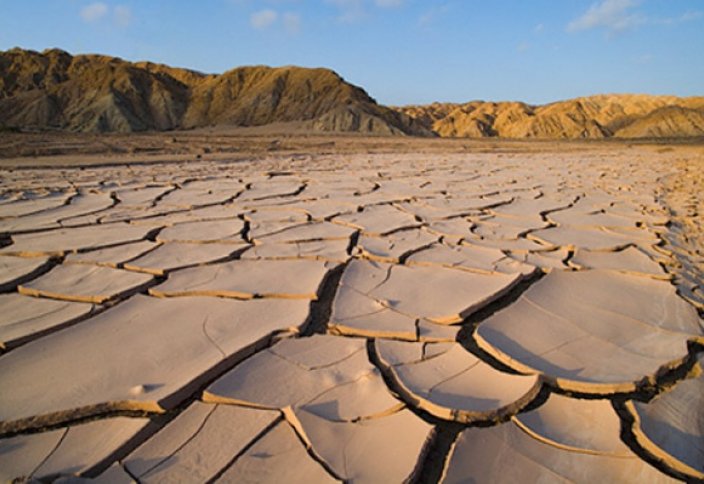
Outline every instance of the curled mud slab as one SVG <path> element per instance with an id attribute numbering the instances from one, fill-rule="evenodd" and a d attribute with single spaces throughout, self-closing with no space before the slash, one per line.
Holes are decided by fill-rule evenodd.
<path id="1" fill-rule="evenodd" d="M 697 376 L 682 382 L 670 390 L 659 395 L 647 403 L 635 401 L 626 401 L 625 408 L 632 418 L 632 431 L 638 444 L 666 465 L 693 479 L 704 480 L 704 418 L 701 410 L 704 405 L 704 354 L 698 361 Z"/>
<path id="2" fill-rule="evenodd" d="M 568 391 L 601 395 L 636 391 L 641 384 L 654 383 L 659 375 L 684 363 L 688 355 L 688 342 L 702 337 L 697 311 L 677 295 L 673 286 L 667 282 L 609 271 L 593 271 L 573 272 L 555 271 L 529 288 L 516 302 L 480 324 L 474 337 L 481 348 L 507 365 L 524 372 L 541 374 L 555 386 Z"/>
<path id="3" fill-rule="evenodd" d="M 528 376 L 505 373 L 497 370 L 466 351 L 462 346 L 456 343 L 434 344 L 410 343 L 385 340 L 376 340 L 375 345 L 376 357 L 392 382 L 394 390 L 410 404 L 439 418 L 463 423 L 499 421 L 517 413 L 539 396 L 542 387 L 536 375 Z"/>

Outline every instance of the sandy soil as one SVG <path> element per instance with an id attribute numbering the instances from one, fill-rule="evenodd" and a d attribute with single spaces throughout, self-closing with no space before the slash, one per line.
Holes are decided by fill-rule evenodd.
<path id="1" fill-rule="evenodd" d="M 0 136 L 0 313 L 0 389 L 0 437 L 0 477 L 49 479 L 73 475 L 110 480 L 265 481 L 445 482 L 549 479 L 663 482 L 703 478 L 704 351 L 702 221 L 704 157 L 700 146 L 617 143 L 545 143 L 276 135 L 251 131 L 234 134 L 200 132 L 94 137 L 12 134 Z"/>
<path id="2" fill-rule="evenodd" d="M 372 153 L 492 153 L 499 154 L 518 153 L 607 151 L 639 148 L 658 152 L 676 149 L 684 153 L 694 153 L 703 150 L 703 140 L 589 140 L 581 141 L 462 139 L 405 137 L 372 137 L 360 135 L 331 135 L 299 131 L 289 125 L 271 125 L 257 128 L 211 128 L 157 133 L 107 134 L 96 135 L 64 132 L 18 133 L 6 132 L 0 133 L 0 166 L 11 167 L 100 165 L 100 164 L 203 160 L 208 161 L 229 161 L 274 156 L 297 156 Z"/>

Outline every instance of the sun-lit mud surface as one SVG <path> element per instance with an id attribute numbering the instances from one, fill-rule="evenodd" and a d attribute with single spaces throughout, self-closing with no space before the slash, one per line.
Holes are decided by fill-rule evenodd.
<path id="1" fill-rule="evenodd" d="M 701 160 L 692 165 L 675 153 L 652 153 L 415 154 L 351 155 L 270 158 L 251 162 L 206 162 L 0 171 L 0 479 L 98 478 L 104 482 L 156 481 L 357 482 L 476 482 L 558 480 L 585 482 L 652 482 L 704 478 L 704 335 L 702 279 Z"/>

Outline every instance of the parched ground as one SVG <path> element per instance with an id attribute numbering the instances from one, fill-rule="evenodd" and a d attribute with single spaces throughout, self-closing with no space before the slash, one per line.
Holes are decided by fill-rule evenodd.
<path id="1" fill-rule="evenodd" d="M 704 479 L 704 358 L 703 225 L 704 155 L 695 147 L 661 147 L 596 144 L 533 147 L 447 144 L 445 152 L 431 142 L 410 142 L 396 151 L 384 140 L 361 154 L 350 137 L 337 154 L 329 144 L 305 154 L 268 141 L 257 155 L 230 160 L 221 152 L 212 159 L 133 162 L 100 158 L 97 166 L 39 168 L 48 158 L 13 161 L 0 171 L 0 477 L 4 480 L 76 476 L 104 481 L 259 482 L 507 482 L 512 481 L 655 482 Z"/>

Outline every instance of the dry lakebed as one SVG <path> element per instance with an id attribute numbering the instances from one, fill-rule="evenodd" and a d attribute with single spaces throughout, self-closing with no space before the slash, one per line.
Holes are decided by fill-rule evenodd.
<path id="1" fill-rule="evenodd" d="M 75 482 L 340 482 L 658 482 L 704 480 L 704 253 L 702 217 L 704 155 L 695 149 L 609 146 L 581 150 L 277 154 L 245 158 L 46 167 L 0 165 L 0 479 Z"/>

